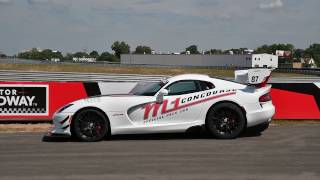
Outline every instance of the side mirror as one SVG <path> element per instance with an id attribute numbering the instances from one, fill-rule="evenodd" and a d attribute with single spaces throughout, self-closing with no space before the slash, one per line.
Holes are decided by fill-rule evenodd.
<path id="1" fill-rule="evenodd" d="M 163 97 L 167 95 L 169 94 L 167 93 L 169 93 L 167 89 L 164 89 L 160 90 L 160 91 L 157 96 L 156 98 L 156 102 L 159 104 L 161 104 L 163 101 Z"/>

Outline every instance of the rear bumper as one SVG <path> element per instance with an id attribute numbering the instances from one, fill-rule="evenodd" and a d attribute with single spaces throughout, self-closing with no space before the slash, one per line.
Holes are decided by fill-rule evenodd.
<path id="1" fill-rule="evenodd" d="M 261 108 L 255 111 L 251 112 L 247 112 L 247 127 L 252 127 L 261 124 L 270 123 L 274 114 L 275 114 L 275 108 L 271 101 L 270 102 L 263 103 Z"/>

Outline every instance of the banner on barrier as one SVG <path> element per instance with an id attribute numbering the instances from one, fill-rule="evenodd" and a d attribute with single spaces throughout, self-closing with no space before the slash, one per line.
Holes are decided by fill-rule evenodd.
<path id="1" fill-rule="evenodd" d="M 89 97 L 84 86 L 85 83 L 81 82 L 0 82 L 0 119 L 5 121 L 10 120 L 51 120 L 55 112 L 60 108 L 66 104 L 79 99 Z"/>
<path id="2" fill-rule="evenodd" d="M 21 84 L 0 84 L 0 111 L 2 116 L 26 115 L 37 116 L 47 116 L 49 113 L 49 89 L 48 85 L 43 85 Z"/>

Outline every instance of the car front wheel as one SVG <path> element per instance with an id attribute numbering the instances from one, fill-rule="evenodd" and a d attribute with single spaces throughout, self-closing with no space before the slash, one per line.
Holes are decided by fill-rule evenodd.
<path id="1" fill-rule="evenodd" d="M 92 142 L 99 141 L 103 139 L 105 137 L 109 130 L 109 124 L 107 119 L 103 113 L 97 110 L 93 109 L 85 109 L 76 114 L 75 118 L 72 120 L 74 121 L 72 125 L 74 136 L 81 140 L 81 141 Z"/>

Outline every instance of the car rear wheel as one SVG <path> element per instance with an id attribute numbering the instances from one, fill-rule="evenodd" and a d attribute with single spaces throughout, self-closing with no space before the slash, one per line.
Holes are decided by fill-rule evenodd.
<path id="1" fill-rule="evenodd" d="M 243 111 L 236 105 L 231 103 L 221 103 L 211 108 L 208 113 L 206 121 L 206 126 L 209 132 L 214 136 L 221 139 L 230 139 L 238 137 L 243 131 L 245 129 L 246 121 Z"/>
<path id="2" fill-rule="evenodd" d="M 73 127 L 72 125 L 74 136 L 78 138 L 82 141 L 91 142 L 99 141 L 103 139 L 105 137 L 109 130 L 109 123 L 107 119 L 103 113 L 97 110 L 93 109 L 85 109 L 76 114 L 75 118 L 73 120 Z"/>

